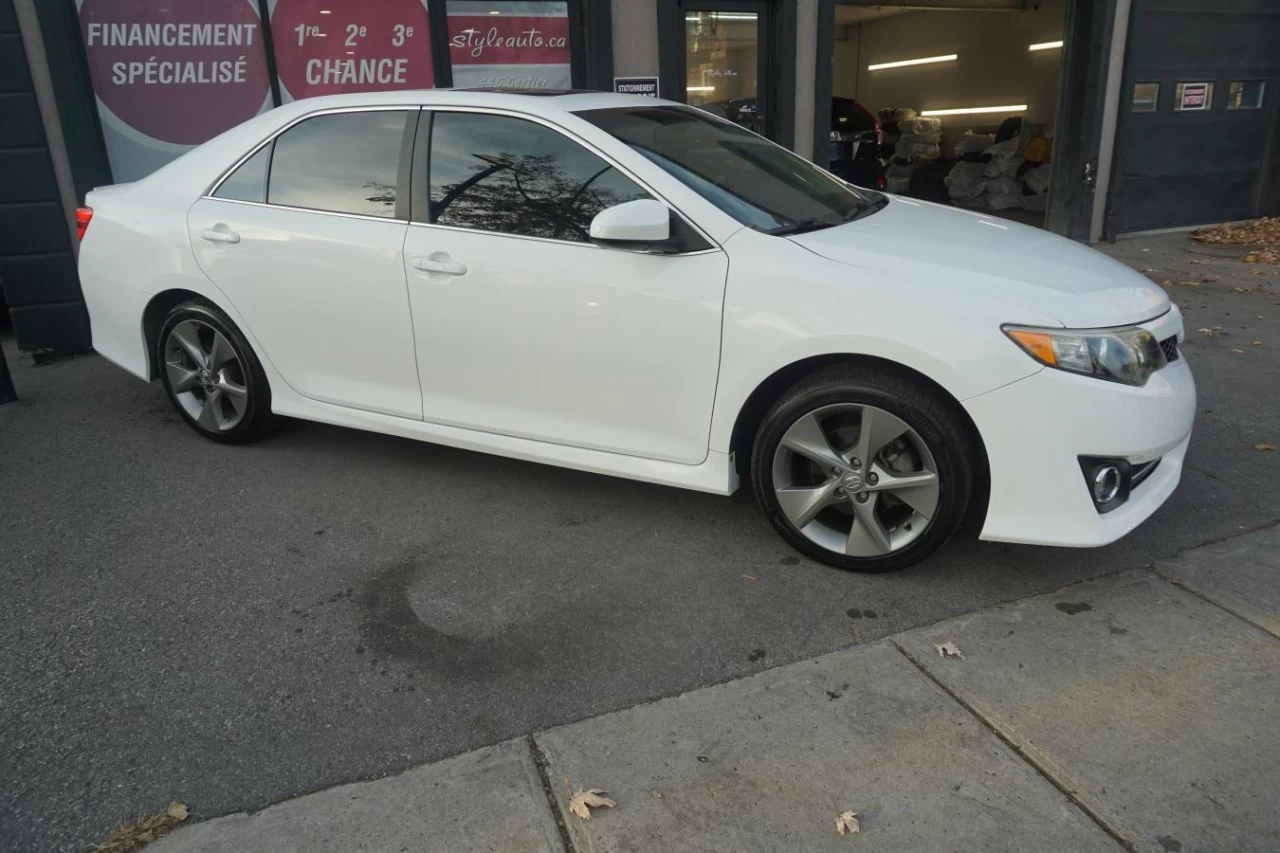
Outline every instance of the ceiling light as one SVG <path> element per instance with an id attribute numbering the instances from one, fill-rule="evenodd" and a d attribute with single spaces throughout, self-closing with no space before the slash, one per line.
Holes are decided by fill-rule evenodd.
<path id="1" fill-rule="evenodd" d="M 1027 104 L 1015 105 L 991 106 L 963 108 L 924 110 L 920 112 L 920 116 L 935 116 L 992 113 L 1009 112 L 1022 112 L 1028 109 Z"/>
<path id="2" fill-rule="evenodd" d="M 1046 42 L 1029 44 L 1028 51 L 1036 51 L 1062 48 L 1064 44 L 1064 40 Z"/>
<path id="3" fill-rule="evenodd" d="M 867 68 L 870 71 L 893 68 L 951 61 L 957 60 L 958 54 L 943 55 L 868 65 Z"/>
<path id="4" fill-rule="evenodd" d="M 715 90 L 715 86 L 686 86 L 686 92 L 709 92 Z"/>
<path id="5" fill-rule="evenodd" d="M 718 20 L 756 20 L 758 16 L 757 13 L 739 13 L 717 12 L 704 13 L 705 14 L 712 15 Z M 701 15 L 697 14 L 693 15 L 686 15 L 686 22 L 697 22 L 702 20 Z"/>

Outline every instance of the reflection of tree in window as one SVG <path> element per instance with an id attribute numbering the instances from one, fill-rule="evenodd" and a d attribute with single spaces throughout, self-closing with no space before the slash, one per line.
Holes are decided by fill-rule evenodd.
<path id="1" fill-rule="evenodd" d="M 548 129 L 520 120 L 491 116 L 439 116 L 433 134 L 431 197 L 432 221 L 441 224 L 510 234 L 587 242 L 591 220 L 598 212 L 626 201 L 648 197 L 645 192 L 598 157 Z"/>
<path id="2" fill-rule="evenodd" d="M 374 195 L 367 196 L 365 200 L 388 207 L 394 207 L 396 199 L 396 186 L 390 185 L 374 181 L 363 183 L 363 188 L 374 190 Z"/>

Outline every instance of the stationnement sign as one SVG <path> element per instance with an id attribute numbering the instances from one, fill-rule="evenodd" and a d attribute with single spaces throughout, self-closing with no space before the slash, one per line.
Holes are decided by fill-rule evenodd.
<path id="1" fill-rule="evenodd" d="M 659 98 L 659 85 L 658 77 L 614 77 L 614 92 L 617 93 L 637 95 L 655 98 Z"/>

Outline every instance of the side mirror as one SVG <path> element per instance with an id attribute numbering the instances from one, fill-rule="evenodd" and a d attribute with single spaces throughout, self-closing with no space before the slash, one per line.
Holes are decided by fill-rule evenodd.
<path id="1" fill-rule="evenodd" d="M 671 237 L 671 214 L 666 205 L 653 199 L 639 199 L 604 209 L 592 219 L 589 232 L 592 241 L 602 245 L 636 249 L 655 246 L 668 242 Z"/>

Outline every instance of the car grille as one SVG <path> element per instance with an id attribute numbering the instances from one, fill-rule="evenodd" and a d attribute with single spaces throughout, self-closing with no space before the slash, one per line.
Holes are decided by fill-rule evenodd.
<path id="1" fill-rule="evenodd" d="M 1177 339 L 1176 335 L 1160 341 L 1160 345 L 1168 364 L 1177 361 L 1180 356 Z"/>

